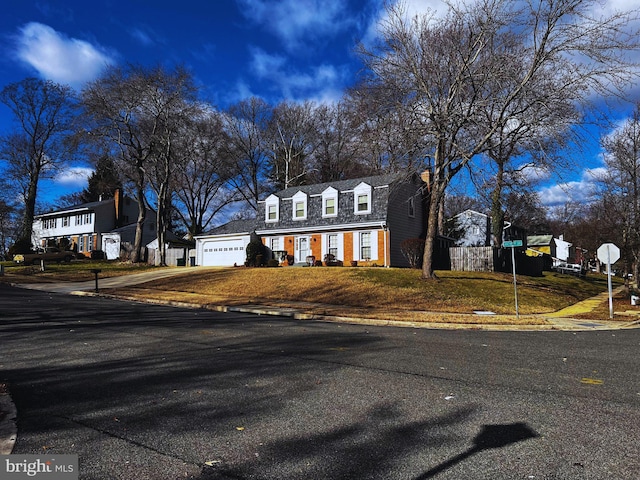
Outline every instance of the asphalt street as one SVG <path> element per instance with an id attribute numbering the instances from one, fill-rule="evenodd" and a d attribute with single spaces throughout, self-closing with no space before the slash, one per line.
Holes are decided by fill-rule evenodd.
<path id="1" fill-rule="evenodd" d="M 639 477 L 640 411 L 640 330 L 566 332 L 499 332 L 464 330 L 448 331 L 299 321 L 283 318 L 138 304 L 97 297 L 77 297 L 0 285 L 0 381 L 7 382 L 18 411 L 18 437 L 13 454 L 43 453 L 79 454 L 81 479 L 415 479 L 630 479 Z"/>

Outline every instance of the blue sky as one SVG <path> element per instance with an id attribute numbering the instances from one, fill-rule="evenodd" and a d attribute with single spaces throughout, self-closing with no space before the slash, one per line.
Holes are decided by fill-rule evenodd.
<path id="1" fill-rule="evenodd" d="M 353 82 L 360 66 L 353 50 L 358 41 L 371 39 L 383 11 L 383 0 L 183 0 L 178 2 L 163 0 L 45 0 L 27 1 L 9 0 L 0 17 L 0 88 L 29 76 L 46 78 L 81 89 L 86 81 L 95 79 L 106 65 L 130 63 L 175 65 L 184 64 L 193 72 L 209 100 L 221 108 L 252 95 L 261 96 L 272 103 L 284 99 L 330 102 L 340 98 L 344 89 Z M 542 198 L 548 203 L 561 201 L 569 195 L 577 197 L 589 181 L 590 169 L 600 167 L 596 141 L 591 157 L 584 159 L 583 168 L 566 175 L 563 186 L 552 180 L 545 187 Z M 76 165 L 62 175 L 41 185 L 41 196 L 51 201 L 60 195 L 85 188 L 88 166 Z M 440 0 L 410 0 L 405 2 L 410 10 L 416 12 L 441 6 Z M 603 3 L 604 10 L 640 6 L 640 0 L 609 0 Z M 7 130 L 10 118 L 8 109 L 0 104 L 0 131 Z"/>

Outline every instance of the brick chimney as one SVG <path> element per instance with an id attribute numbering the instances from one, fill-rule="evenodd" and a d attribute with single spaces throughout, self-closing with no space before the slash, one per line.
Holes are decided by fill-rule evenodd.
<path id="1" fill-rule="evenodd" d="M 116 226 L 118 227 L 122 226 L 122 211 L 123 207 L 122 202 L 122 194 L 120 189 L 116 189 L 114 193 L 114 204 L 115 210 Z"/>
<path id="2" fill-rule="evenodd" d="M 431 168 L 426 168 L 420 175 L 421 180 L 425 183 L 427 187 L 427 191 L 430 191 L 431 189 L 432 173 Z"/>

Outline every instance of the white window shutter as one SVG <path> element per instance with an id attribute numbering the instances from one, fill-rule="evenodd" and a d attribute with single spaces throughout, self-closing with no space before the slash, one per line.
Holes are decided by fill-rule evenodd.
<path id="1" fill-rule="evenodd" d="M 351 257 L 355 260 L 360 260 L 360 232 L 352 232 L 353 238 L 353 257 Z"/>
<path id="2" fill-rule="evenodd" d="M 373 260 L 377 260 L 379 259 L 378 252 L 378 232 L 378 230 L 371 231 L 371 259 Z"/>

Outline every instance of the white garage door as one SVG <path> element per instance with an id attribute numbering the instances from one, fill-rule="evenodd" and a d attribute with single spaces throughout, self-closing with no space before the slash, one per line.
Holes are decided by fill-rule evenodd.
<path id="1" fill-rule="evenodd" d="M 203 241 L 202 262 L 202 266 L 233 266 L 234 264 L 240 266 L 245 264 L 246 257 L 245 247 L 249 239 L 225 239 L 223 240 Z"/>

